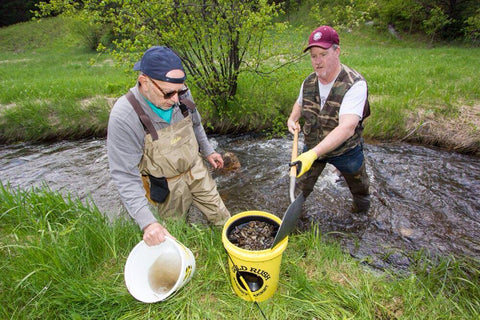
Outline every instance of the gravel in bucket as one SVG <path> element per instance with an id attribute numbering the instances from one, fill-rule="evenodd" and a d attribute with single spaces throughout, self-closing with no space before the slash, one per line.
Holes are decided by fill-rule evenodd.
<path id="1" fill-rule="evenodd" d="M 252 251 L 265 250 L 271 248 L 276 234 L 276 230 L 275 226 L 267 222 L 253 220 L 246 223 L 236 226 L 228 235 L 228 239 L 231 243 L 240 248 L 247 250 L 254 250 Z"/>

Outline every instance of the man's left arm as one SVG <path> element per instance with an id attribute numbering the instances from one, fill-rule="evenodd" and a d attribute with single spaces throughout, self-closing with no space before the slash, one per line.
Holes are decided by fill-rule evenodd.
<path id="1" fill-rule="evenodd" d="M 219 168 L 223 168 L 224 163 L 221 155 L 215 151 L 213 147 L 209 141 L 204 129 L 203 125 L 201 123 L 201 118 L 197 109 L 192 115 L 198 117 L 197 121 L 194 120 L 194 130 L 201 153 L 207 160 L 215 169 Z"/>
<path id="2" fill-rule="evenodd" d="M 329 152 L 334 150 L 338 147 L 354 134 L 357 126 L 360 120 L 359 116 L 354 114 L 344 114 L 339 117 L 339 125 L 334 129 L 321 141 L 313 148 L 318 158 L 320 158 Z"/>
<path id="3" fill-rule="evenodd" d="M 191 110 L 191 113 L 193 124 L 194 133 L 196 137 L 199 148 L 201 153 L 207 160 L 211 164 L 213 168 L 217 169 L 218 168 L 223 168 L 224 163 L 221 155 L 215 151 L 213 147 L 209 141 L 201 121 L 201 117 L 199 112 L 197 108 L 193 109 L 195 110 Z M 193 100 L 190 94 L 188 98 L 193 101 Z"/>
<path id="4" fill-rule="evenodd" d="M 329 152 L 334 150 L 347 140 L 349 138 L 354 135 L 356 128 L 363 114 L 363 110 L 367 96 L 367 85 L 365 81 L 358 81 L 346 92 L 339 110 L 339 125 L 333 130 L 318 144 L 313 149 L 316 153 L 318 157 L 321 157 Z"/>
<path id="5" fill-rule="evenodd" d="M 201 154 L 205 157 L 207 157 L 216 151 L 214 149 L 211 145 L 208 139 L 201 121 L 201 116 L 197 108 L 190 90 L 180 98 L 180 102 L 185 99 L 190 100 L 192 108 L 188 108 L 192 118 L 194 133 L 196 137 L 199 147 Z"/>
<path id="6" fill-rule="evenodd" d="M 334 150 L 338 147 L 354 134 L 357 126 L 361 118 L 367 95 L 367 89 L 365 81 L 359 81 L 347 92 L 340 107 L 339 116 L 339 125 L 331 131 L 328 135 L 313 148 L 298 156 L 292 163 L 300 163 L 299 171 L 296 177 L 299 177 L 309 170 L 316 159 L 321 158 L 326 154 Z"/>

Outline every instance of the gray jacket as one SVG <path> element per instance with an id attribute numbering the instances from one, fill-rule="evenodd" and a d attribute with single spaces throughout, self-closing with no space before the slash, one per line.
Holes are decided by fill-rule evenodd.
<path id="1" fill-rule="evenodd" d="M 150 224 L 157 221 L 150 208 L 145 192 L 138 166 L 143 154 L 145 131 L 140 120 L 124 94 L 116 102 L 111 110 L 108 124 L 107 143 L 107 150 L 110 175 L 119 192 L 122 201 L 128 212 L 142 230 Z M 209 142 L 201 122 L 201 116 L 196 109 L 191 112 L 194 130 L 201 153 L 205 157 L 213 153 L 214 149 Z M 157 131 L 170 125 L 157 115 L 153 111 L 139 92 L 138 85 L 130 89 L 146 113 L 152 121 Z M 171 122 L 176 123 L 184 119 L 179 107 L 175 105 L 173 112 Z M 189 91 L 187 97 L 193 100 Z"/>

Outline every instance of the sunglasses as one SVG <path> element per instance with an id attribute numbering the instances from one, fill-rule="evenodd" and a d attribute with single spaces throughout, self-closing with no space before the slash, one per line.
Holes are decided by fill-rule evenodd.
<path id="1" fill-rule="evenodd" d="M 188 87 L 185 86 L 185 88 L 180 90 L 170 91 L 172 92 L 166 92 L 151 78 L 147 76 L 147 77 L 162 94 L 164 99 L 168 99 L 172 98 L 175 94 L 178 94 L 179 97 L 186 93 L 188 91 Z"/>

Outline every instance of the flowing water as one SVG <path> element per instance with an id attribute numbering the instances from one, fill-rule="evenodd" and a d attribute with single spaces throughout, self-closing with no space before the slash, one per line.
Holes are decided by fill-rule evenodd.
<path id="1" fill-rule="evenodd" d="M 372 204 L 369 220 L 356 219 L 350 212 L 352 201 L 347 186 L 332 167 L 328 165 L 304 205 L 305 218 L 299 223 L 300 227 L 315 223 L 324 236 L 334 238 L 353 256 L 367 261 L 371 265 L 381 268 L 387 267 L 404 268 L 409 265 L 412 252 L 425 250 L 434 254 L 480 257 L 480 158 L 472 157 L 421 146 L 390 144 L 365 144 L 365 153 L 368 172 L 371 180 Z M 24 188 L 47 185 L 52 189 L 84 199 L 92 199 L 100 210 L 112 218 L 125 214 L 117 192 L 109 177 L 105 139 L 70 142 L 63 142 L 45 145 L 20 145 L 0 147 L 0 178 L 3 184 L 9 182 L 11 186 Z M 289 204 L 289 163 L 291 155 L 292 138 L 265 139 L 251 135 L 234 136 L 213 136 L 209 139 L 219 152 L 232 152 L 237 155 L 241 163 L 241 170 L 224 174 L 213 172 L 221 195 L 232 214 L 253 210 L 267 211 L 282 217 Z M 302 148 L 302 138 L 298 149 Z"/>

